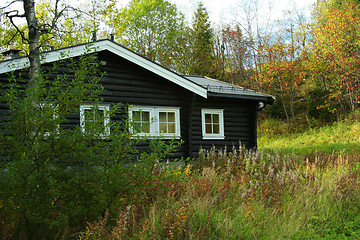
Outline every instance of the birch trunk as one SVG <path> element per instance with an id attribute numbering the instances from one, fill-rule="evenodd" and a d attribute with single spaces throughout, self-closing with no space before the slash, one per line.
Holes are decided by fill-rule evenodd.
<path id="1" fill-rule="evenodd" d="M 24 10 L 27 23 L 29 32 L 28 38 L 29 42 L 29 56 L 28 56 L 30 64 L 29 74 L 30 76 L 30 85 L 37 87 L 36 86 L 41 73 L 40 71 L 41 67 L 39 42 L 41 34 L 40 27 L 39 27 L 35 12 L 35 0 L 23 0 Z"/>

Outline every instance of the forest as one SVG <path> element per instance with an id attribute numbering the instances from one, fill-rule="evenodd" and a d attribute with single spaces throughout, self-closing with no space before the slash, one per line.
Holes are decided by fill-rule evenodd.
<path id="1" fill-rule="evenodd" d="M 211 23 L 208 9 L 199 1 L 189 23 L 176 5 L 164 0 L 131 0 L 121 8 L 117 0 L 95 0 L 79 3 L 56 0 L 11 0 L 0 3 L 0 48 L 4 51 L 10 47 L 21 50 L 21 55 L 28 56 L 31 64 L 27 89 L 16 76 L 9 75 L 10 84 L 1 89 L 1 103 L 6 102 L 10 110 L 0 125 L 0 146 L 5 155 L 0 155 L 0 238 L 5 239 L 344 239 L 358 239 L 360 235 L 360 160 L 359 156 L 360 142 L 359 43 L 360 5 L 358 0 L 317 0 L 309 17 L 295 9 L 289 9 L 284 18 L 264 25 L 257 21 L 258 11 L 255 1 L 243 1 L 243 21 L 223 24 Z M 130 131 L 119 131 L 132 124 L 126 120 L 110 125 L 114 130 L 109 139 L 99 139 L 93 134 L 84 134 L 80 128 L 66 129 L 57 127 L 84 102 L 98 102 L 102 87 L 97 63 L 90 55 L 70 63 L 73 79 L 66 75 L 50 82 L 40 64 L 40 53 L 105 38 L 109 38 L 143 56 L 180 74 L 204 75 L 275 96 L 275 103 L 260 112 L 258 127 L 258 147 L 256 151 L 243 148 L 201 150 L 198 158 L 189 160 L 187 165 L 178 167 L 161 161 L 178 148 L 181 142 L 165 142 L 160 139 L 142 139 L 132 136 Z M 142 153 L 136 152 L 136 143 L 147 140 L 152 151 Z M 44 100 L 56 103 L 58 108 L 41 104 Z M 109 115 L 116 112 L 119 106 L 111 106 Z M 97 124 L 94 120 L 91 126 L 96 133 Z M 18 10 L 18 6 L 25 9 L 24 13 Z M 55 71 L 62 68 L 54 65 Z"/>

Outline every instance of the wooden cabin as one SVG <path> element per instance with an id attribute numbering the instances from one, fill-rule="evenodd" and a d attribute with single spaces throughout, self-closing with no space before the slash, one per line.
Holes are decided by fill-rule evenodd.
<path id="1" fill-rule="evenodd" d="M 176 157 L 192 157 L 198 155 L 200 147 L 207 149 L 214 146 L 219 149 L 226 146 L 230 149 L 241 144 L 248 148 L 257 148 L 257 121 L 258 111 L 265 106 L 273 103 L 274 98 L 270 96 L 217 80 L 202 76 L 180 75 L 156 63 L 149 60 L 110 40 L 100 40 L 95 42 L 59 49 L 44 53 L 42 59 L 42 64 L 47 65 L 65 58 L 76 58 L 84 54 L 95 53 L 101 62 L 101 71 L 107 72 L 102 81 L 105 91 L 102 95 L 104 102 L 98 107 L 105 112 L 109 105 L 120 103 L 128 104 L 130 106 L 128 110 L 129 117 L 134 121 L 135 125 L 141 126 L 152 119 L 156 119 L 138 134 L 156 137 L 160 136 L 165 139 L 176 138 L 185 141 Z M 0 81 L 6 79 L 7 73 L 14 71 L 20 71 L 29 66 L 29 60 L 25 57 L 0 61 Z M 81 126 L 87 111 L 91 110 L 91 104 L 79 105 L 79 113 L 71 117 L 68 124 Z M 6 108 L 3 103 L 0 107 L 4 112 Z M 107 129 L 106 134 L 111 134 L 111 129 Z M 111 116 L 105 121 L 111 121 Z"/>

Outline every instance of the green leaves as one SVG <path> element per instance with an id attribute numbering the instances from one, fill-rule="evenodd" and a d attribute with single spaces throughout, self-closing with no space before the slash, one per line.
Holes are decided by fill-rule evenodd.
<path id="1" fill-rule="evenodd" d="M 339 5 L 337 1 L 330 1 L 330 5 L 323 1 L 319 2 L 316 9 L 317 17 L 316 22 L 312 24 L 313 42 L 312 49 L 313 55 L 310 59 L 309 66 L 313 74 L 314 80 L 325 85 L 330 92 L 330 99 L 339 103 L 340 107 L 337 110 L 347 111 L 347 109 L 355 110 L 357 106 L 357 102 L 360 97 L 358 90 L 360 86 L 359 75 L 358 76 L 359 68 L 358 64 L 359 60 L 359 51 L 360 47 L 358 43 L 359 33 L 360 13 L 356 2 L 352 0 L 347 0 L 340 3 Z"/>
<path id="2" fill-rule="evenodd" d="M 120 42 L 122 44 L 140 54 L 167 67 L 174 69 L 176 68 L 176 59 L 174 54 L 184 47 L 184 42 L 182 41 L 185 29 L 185 24 L 183 15 L 179 12 L 174 4 L 172 4 L 165 0 L 133 0 L 125 7 L 111 16 L 108 22 L 115 30 L 115 35 Z"/>

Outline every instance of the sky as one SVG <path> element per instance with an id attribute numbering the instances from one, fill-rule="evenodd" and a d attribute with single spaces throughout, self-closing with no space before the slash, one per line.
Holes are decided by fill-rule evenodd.
<path id="1" fill-rule="evenodd" d="M 314 4 L 317 0 L 168 0 L 169 2 L 174 3 L 185 16 L 187 21 L 191 23 L 193 15 L 198 5 L 198 1 L 202 1 L 209 13 L 210 20 L 213 26 L 220 26 L 227 23 L 240 23 L 244 21 L 245 14 L 244 10 L 251 6 L 252 10 L 257 9 L 259 13 L 256 15 L 260 17 L 259 22 L 271 21 L 272 22 L 283 18 L 285 10 L 290 10 L 294 11 L 295 9 L 299 12 L 303 13 L 307 16 L 310 16 L 310 6 Z M 118 0 L 119 6 L 124 6 L 131 0 Z M 80 3 L 87 0 L 71 0 L 69 1 L 75 3 Z M 14 9 L 22 9 L 22 4 L 18 4 Z M 0 6 L 12 1 L 10 0 L 6 0 Z"/>
<path id="2" fill-rule="evenodd" d="M 167 0 L 170 2 L 176 4 L 179 10 L 184 13 L 188 21 L 190 22 L 193 14 L 197 6 L 199 1 L 202 1 L 209 13 L 210 19 L 212 23 L 229 23 L 234 21 L 238 21 L 242 17 L 243 9 L 246 5 L 247 7 L 249 3 L 256 4 L 257 2 L 257 8 L 263 17 L 271 16 L 271 20 L 276 20 L 282 18 L 284 10 L 296 9 L 307 14 L 305 15 L 310 15 L 310 6 L 318 0 L 219 0 Z M 118 0 L 121 6 L 125 5 L 131 0 Z M 0 4 L 2 6 L 7 3 L 12 1 L 10 0 L 5 0 L 5 3 Z M 77 3 L 85 0 L 71 0 Z M 16 6 L 22 8 L 21 4 Z"/>
<path id="3" fill-rule="evenodd" d="M 260 13 L 259 15 L 264 18 L 268 19 L 270 15 L 271 20 L 277 20 L 283 18 L 283 12 L 287 10 L 292 10 L 296 9 L 298 11 L 303 12 L 306 16 L 310 16 L 310 6 L 318 0 L 219 0 L 201 0 L 209 13 L 210 21 L 214 24 L 229 23 L 239 21 L 243 18 L 243 8 L 251 3 L 254 10 L 256 2 Z M 176 4 L 179 10 L 185 15 L 187 20 L 190 22 L 193 14 L 200 0 L 167 0 L 170 2 Z M 130 1 L 128 0 L 119 0 L 123 6 Z"/>

